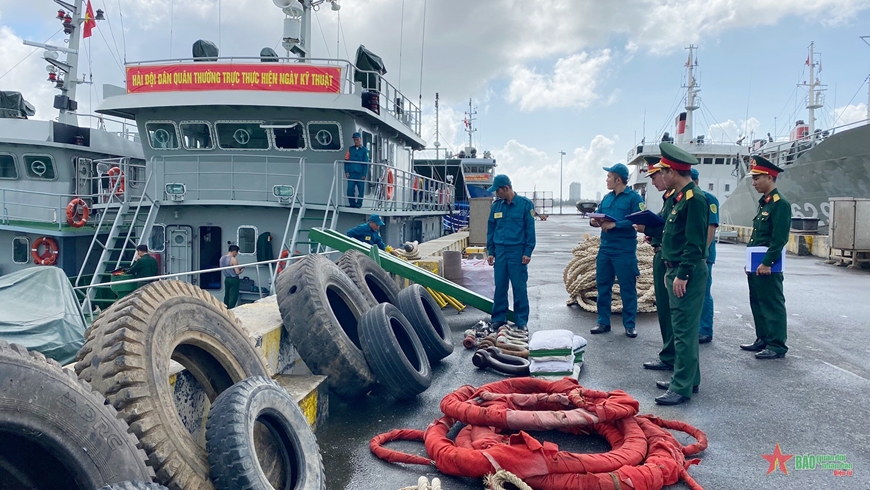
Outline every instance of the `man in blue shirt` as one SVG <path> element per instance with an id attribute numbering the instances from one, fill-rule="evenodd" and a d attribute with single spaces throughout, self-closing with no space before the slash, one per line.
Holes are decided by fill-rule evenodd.
<path id="1" fill-rule="evenodd" d="M 373 213 L 369 218 L 368 222 L 357 226 L 347 231 L 346 236 L 356 239 L 368 244 L 379 247 L 383 251 L 386 246 L 379 233 L 380 227 L 384 225 L 384 223 L 379 215 Z"/>
<path id="2" fill-rule="evenodd" d="M 637 337 L 635 325 L 637 306 L 636 279 L 639 273 L 636 251 L 637 247 L 637 232 L 630 221 L 626 220 L 625 216 L 645 209 L 643 198 L 632 189 L 626 188 L 629 175 L 628 168 L 621 162 L 609 167 L 603 167 L 607 173 L 606 186 L 611 191 L 604 197 L 596 212 L 607 215 L 617 221 L 590 219 L 590 225 L 602 229 L 600 246 L 596 262 L 598 326 L 589 331 L 593 334 L 605 333 L 611 330 L 610 322 L 613 284 L 618 277 L 620 295 L 623 303 L 622 318 L 626 336 L 633 338 Z"/>
<path id="3" fill-rule="evenodd" d="M 528 199 L 513 192 L 511 180 L 505 175 L 497 175 L 488 191 L 496 193 L 497 200 L 493 203 L 488 221 L 487 236 L 488 264 L 494 267 L 495 289 L 491 317 L 494 327 L 506 324 L 508 308 L 508 288 L 512 285 L 513 291 L 515 322 L 518 328 L 526 329 L 530 311 L 527 291 L 528 267 L 536 243 L 534 219 L 534 204 Z"/>
<path id="4" fill-rule="evenodd" d="M 705 192 L 709 206 L 708 227 L 708 234 L 707 238 L 708 248 L 708 255 L 706 261 L 709 274 L 707 280 L 706 291 L 699 328 L 699 344 L 712 342 L 713 330 L 714 302 L 711 292 L 712 284 L 712 267 L 715 262 L 716 253 L 715 234 L 719 225 L 718 200 L 712 193 Z M 697 187 L 699 185 L 699 173 L 694 167 L 691 171 L 691 177 Z"/>
<path id="5" fill-rule="evenodd" d="M 356 132 L 352 134 L 353 144 L 348 150 L 345 156 L 344 170 L 347 181 L 347 194 L 350 208 L 361 208 L 365 191 L 365 179 L 368 169 L 368 162 L 370 162 L 370 155 L 368 149 L 362 146 L 361 142 L 360 133 Z"/>

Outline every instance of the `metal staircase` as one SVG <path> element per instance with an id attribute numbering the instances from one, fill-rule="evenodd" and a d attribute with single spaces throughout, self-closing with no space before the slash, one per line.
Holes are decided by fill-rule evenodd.
<path id="1" fill-rule="evenodd" d="M 105 308 L 116 300 L 115 295 L 111 291 L 109 284 L 112 278 L 112 271 L 131 264 L 136 248 L 140 244 L 147 244 L 160 207 L 159 201 L 153 201 L 144 191 L 134 202 L 130 202 L 128 193 L 118 189 L 117 181 L 108 194 L 109 202 L 94 208 L 100 209 L 100 217 L 95 229 L 101 230 L 111 222 L 111 227 L 107 235 L 103 240 L 100 233 L 95 233 L 75 282 L 75 287 L 82 286 L 86 283 L 90 286 L 82 299 L 82 310 L 92 315 L 95 307 Z M 91 258 L 98 252 L 99 256 L 93 274 L 89 279 L 84 273 L 87 266 L 92 262 Z M 149 171 L 142 189 L 147 189 L 151 176 Z"/>

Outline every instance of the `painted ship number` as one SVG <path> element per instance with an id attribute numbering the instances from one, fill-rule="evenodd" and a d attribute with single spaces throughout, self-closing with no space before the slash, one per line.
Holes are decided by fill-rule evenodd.
<path id="1" fill-rule="evenodd" d="M 819 216 L 819 212 L 815 205 L 811 203 L 803 203 L 803 210 L 799 203 L 791 203 L 792 211 L 792 217 L 797 218 L 819 218 L 818 226 L 826 226 L 830 217 L 830 202 L 824 202 L 820 204 L 822 216 Z"/>

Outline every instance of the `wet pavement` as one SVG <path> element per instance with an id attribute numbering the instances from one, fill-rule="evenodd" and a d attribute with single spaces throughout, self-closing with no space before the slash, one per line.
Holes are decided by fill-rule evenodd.
<path id="1" fill-rule="evenodd" d="M 640 412 L 686 421 L 706 432 L 710 447 L 700 455 L 701 463 L 688 471 L 705 489 L 870 489 L 870 344 L 870 272 L 825 265 L 819 257 L 787 257 L 785 291 L 789 318 L 788 345 L 790 349 L 785 359 L 760 361 L 737 346 L 755 340 L 743 266 L 744 244 L 719 244 L 717 263 L 713 268 L 715 309 L 714 342 L 700 346 L 702 381 L 699 393 L 689 403 L 673 407 L 658 407 L 652 400 L 661 393 L 653 383 L 669 376 L 642 368 L 642 362 L 655 359 L 661 343 L 656 314 L 640 314 L 637 321 L 638 338 L 625 337 L 618 314 L 613 316 L 613 333 L 592 336 L 588 331 L 596 324 L 596 315 L 566 305 L 562 273 L 573 246 L 587 233 L 596 233 L 581 217 L 565 215 L 537 223 L 538 244 L 530 268 L 531 330 L 565 328 L 584 336 L 589 342 L 579 383 L 598 390 L 623 389 L 640 401 Z M 499 374 L 477 370 L 471 363 L 472 351 L 461 348 L 461 332 L 486 316 L 475 310 L 451 315 L 447 310 L 457 350 L 434 368 L 433 385 L 414 402 L 397 402 L 377 389 L 363 400 L 345 401 L 332 395 L 328 420 L 318 437 L 330 489 L 398 489 L 416 484 L 419 475 L 441 478 L 444 490 L 483 489 L 482 481 L 441 475 L 432 467 L 388 464 L 373 457 L 367 446 L 372 436 L 397 428 L 423 428 L 442 415 L 438 407 L 442 397 L 465 383 L 476 386 L 503 379 Z M 569 452 L 602 452 L 609 448 L 599 437 L 576 438 L 550 433 L 538 434 Z M 796 469 L 798 456 L 832 455 L 852 465 L 852 476 L 835 476 L 833 469 Z M 783 453 L 796 455 L 786 462 L 787 475 L 779 469 L 767 475 L 770 463 L 761 456 L 773 453 L 777 442 Z M 392 448 L 423 455 L 422 443 L 391 444 Z M 685 445 L 694 441 L 681 433 L 678 437 Z M 667 488 L 686 489 L 688 485 L 680 483 Z"/>

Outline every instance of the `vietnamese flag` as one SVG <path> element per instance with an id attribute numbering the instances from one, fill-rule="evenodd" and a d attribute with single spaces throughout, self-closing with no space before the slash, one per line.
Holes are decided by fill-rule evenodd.
<path id="1" fill-rule="evenodd" d="M 89 38 L 92 34 L 92 28 L 96 27 L 96 23 L 94 13 L 91 4 L 90 0 L 88 0 L 86 6 L 86 12 L 84 25 L 83 30 L 83 38 Z"/>

